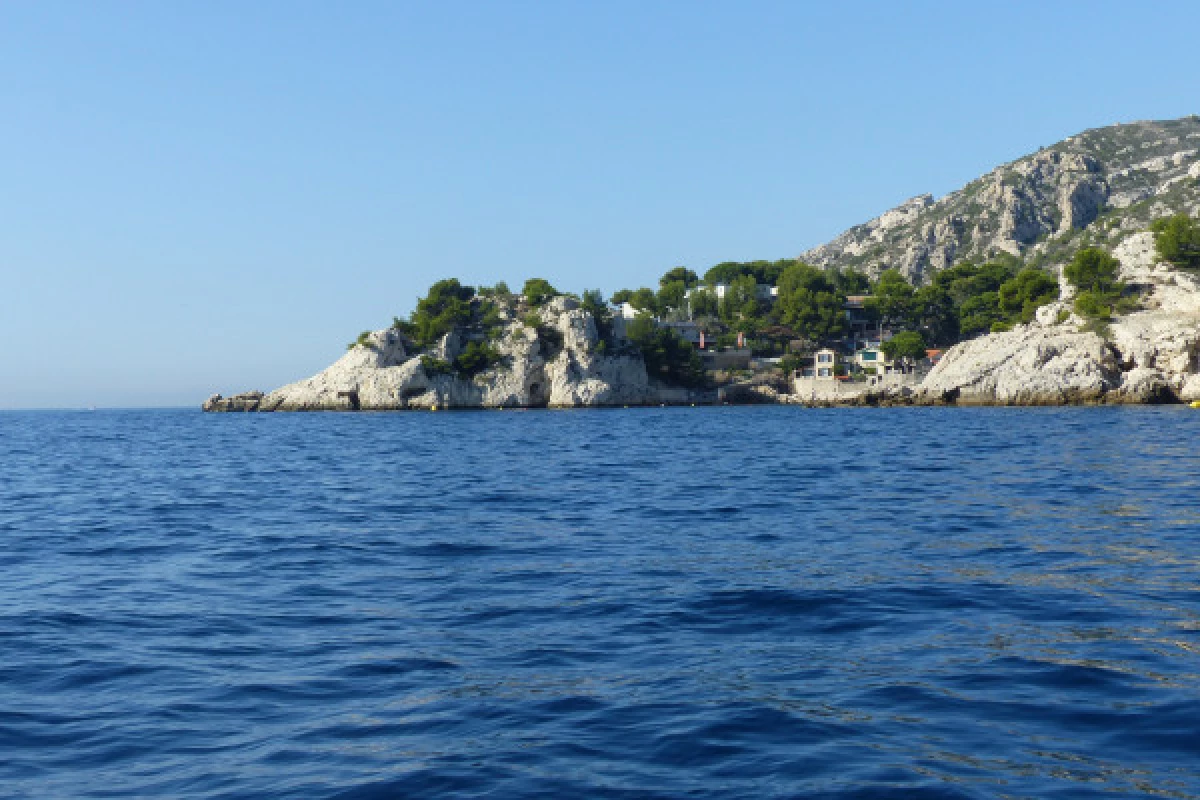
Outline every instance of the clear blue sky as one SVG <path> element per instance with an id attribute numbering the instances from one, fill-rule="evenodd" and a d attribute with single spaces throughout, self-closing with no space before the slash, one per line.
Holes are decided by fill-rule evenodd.
<path id="1" fill-rule="evenodd" d="M 1089 127 L 1200 112 L 1199 3 L 924 3 L 678 2 L 239 2 L 25 2 L 0 5 L 0 407 L 196 405 L 212 392 L 274 387 L 325 367 L 359 331 L 407 313 L 429 283 L 446 276 L 487 284 L 540 276 L 567 290 L 647 285 L 675 264 L 701 270 L 721 260 L 791 257 L 917 193 L 945 194 L 998 164 Z"/>

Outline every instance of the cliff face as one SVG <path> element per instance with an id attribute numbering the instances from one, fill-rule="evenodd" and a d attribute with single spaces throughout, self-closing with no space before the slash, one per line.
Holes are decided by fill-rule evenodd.
<path id="1" fill-rule="evenodd" d="M 546 338 L 510 315 L 493 345 L 502 357 L 499 363 L 471 378 L 428 370 L 421 357 L 408 351 L 403 337 L 395 329 L 376 331 L 321 373 L 267 393 L 248 393 L 228 398 L 215 395 L 203 405 L 206 411 L 398 410 L 402 409 L 556 407 L 625 405 L 689 401 L 688 391 L 659 386 L 649 380 L 643 360 L 637 355 L 607 355 L 597 350 L 600 340 L 593 317 L 569 298 L 557 297 L 538 310 L 544 329 L 557 334 Z M 464 332 L 455 331 L 445 335 L 429 357 L 452 362 L 466 344 Z"/>
<path id="2" fill-rule="evenodd" d="M 1070 297 L 1039 309 L 1035 322 L 1007 332 L 988 335 L 953 346 L 922 383 L 917 393 L 918 401 L 1013 405 L 1035 405 L 1075 403 L 1138 403 L 1200 400 L 1200 280 L 1156 261 L 1152 234 L 1142 233 L 1127 237 L 1113 253 L 1121 261 L 1121 279 L 1143 289 L 1142 310 L 1113 320 L 1105 337 L 1084 329 L 1083 321 L 1070 312 Z"/>
<path id="3" fill-rule="evenodd" d="M 1112 249 L 1130 235 L 1146 230 L 1152 220 L 1182 211 L 1196 216 L 1200 209 L 1200 117 L 1194 116 L 1177 120 L 1126 124 L 1090 130 L 999 168 L 936 201 L 930 194 L 914 198 L 873 220 L 850 229 L 828 243 L 801 254 L 800 259 L 821 267 L 853 267 L 875 276 L 887 268 L 897 268 L 913 281 L 925 281 L 932 273 L 967 259 L 981 261 L 1003 252 L 1053 269 L 1065 261 L 1081 246 L 1094 245 Z"/>

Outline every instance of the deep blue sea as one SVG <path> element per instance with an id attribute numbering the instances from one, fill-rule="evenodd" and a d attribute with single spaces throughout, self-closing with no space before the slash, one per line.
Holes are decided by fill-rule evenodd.
<path id="1" fill-rule="evenodd" d="M 849 797 L 1200 798 L 1200 412 L 1181 407 L 1061 409 L 832 409 L 734 407 L 573 411 L 352 414 L 205 415 L 195 411 L 0 412 L 0 796 L 23 798 L 702 798 Z"/>

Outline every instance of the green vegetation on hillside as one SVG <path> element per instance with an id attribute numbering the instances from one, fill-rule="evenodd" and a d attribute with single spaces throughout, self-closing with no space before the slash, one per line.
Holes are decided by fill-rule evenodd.
<path id="1" fill-rule="evenodd" d="M 522 292 L 522 294 L 530 306 L 536 307 L 542 305 L 548 300 L 560 294 L 549 282 L 541 278 L 531 278 L 525 282 Z"/>
<path id="2" fill-rule="evenodd" d="M 1107 321 L 1115 311 L 1125 311 L 1131 309 L 1131 300 L 1122 297 L 1126 285 L 1117 280 L 1120 264 L 1115 258 L 1105 251 L 1098 248 L 1086 248 L 1077 252 L 1073 259 L 1064 269 L 1064 276 L 1078 290 L 1074 302 L 1074 309 L 1079 315 L 1092 320 Z"/>
<path id="3" fill-rule="evenodd" d="M 452 278 L 437 282 L 431 286 L 426 297 L 419 299 L 415 310 L 407 322 L 396 319 L 393 325 L 420 347 L 428 347 L 456 327 L 467 324 L 471 318 L 471 300 L 475 294 L 475 288 L 461 285 L 457 279 Z"/>
<path id="4" fill-rule="evenodd" d="M 648 375 L 667 384 L 688 387 L 699 387 L 704 385 L 707 378 L 702 361 L 696 349 L 673 330 L 658 326 L 650 316 L 640 316 L 629 322 L 626 329 L 627 336 L 643 355 Z"/>
<path id="5" fill-rule="evenodd" d="M 835 283 L 830 274 L 805 264 L 796 263 L 784 269 L 779 278 L 778 293 L 773 316 L 779 323 L 792 329 L 802 336 L 816 342 L 838 338 L 845 332 L 847 321 L 844 309 L 846 295 Z"/>
<path id="6" fill-rule="evenodd" d="M 362 331 L 356 339 L 347 345 L 347 352 L 358 347 L 373 349 L 373 345 L 370 340 L 371 331 L 367 330 L 368 331 Z"/>
<path id="7" fill-rule="evenodd" d="M 968 337 L 1005 330 L 1033 320 L 1039 308 L 1060 298 L 1059 283 L 1054 274 L 1001 252 L 984 263 L 965 261 L 933 274 L 926 285 L 913 285 L 899 270 L 887 269 L 874 280 L 852 269 L 820 269 L 795 259 L 721 263 L 705 271 L 703 280 L 686 266 L 673 267 L 660 277 L 657 288 L 621 289 L 612 295 L 613 304 L 627 303 L 641 313 L 624 324 L 625 339 L 617 339 L 618 322 L 600 290 L 588 289 L 575 299 L 594 321 L 598 337 L 595 353 L 641 354 L 652 378 L 670 385 L 702 387 L 708 379 L 698 350 L 666 322 L 691 320 L 720 348 L 742 343 L 756 356 L 782 356 L 793 369 L 802 354 L 818 346 L 839 346 L 850 330 L 850 319 L 892 334 L 882 348 L 891 359 L 919 360 L 928 348 L 949 346 Z M 408 319 L 393 322 L 419 352 L 431 348 L 454 329 L 465 335 L 466 346 L 449 362 L 423 352 L 422 362 L 430 374 L 453 374 L 470 379 L 503 360 L 494 342 L 516 319 L 524 324 L 512 336 L 536 335 L 545 357 L 552 360 L 563 346 L 563 332 L 544 323 L 544 304 L 561 293 L 545 279 L 532 278 L 517 296 L 503 283 L 475 289 L 450 278 L 433 284 Z M 1062 275 L 1076 290 L 1073 309 L 1101 334 L 1111 316 L 1136 309 L 1137 299 L 1118 278 L 1120 263 L 1102 247 L 1073 249 Z M 1159 256 L 1182 268 L 1200 268 L 1200 225 L 1188 216 L 1176 215 L 1153 224 Z M 367 331 L 348 347 L 374 346 Z M 1060 309 L 1055 321 L 1064 322 L 1071 315 Z"/>
<path id="8" fill-rule="evenodd" d="M 1156 251 L 1161 259 L 1181 268 L 1192 269 L 1200 269 L 1200 223 L 1185 214 L 1178 214 L 1167 218 L 1156 220 L 1150 228 L 1155 234 Z"/>

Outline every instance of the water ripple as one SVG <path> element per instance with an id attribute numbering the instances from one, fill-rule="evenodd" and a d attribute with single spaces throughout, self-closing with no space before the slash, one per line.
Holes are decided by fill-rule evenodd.
<path id="1" fill-rule="evenodd" d="M 510 414 L 206 415 L 190 412 L 0 413 L 0 795 L 18 797 L 390 798 L 423 797 L 771 798 L 1200 797 L 1200 415 L 1183 408 L 823 410 L 765 407 Z"/>

